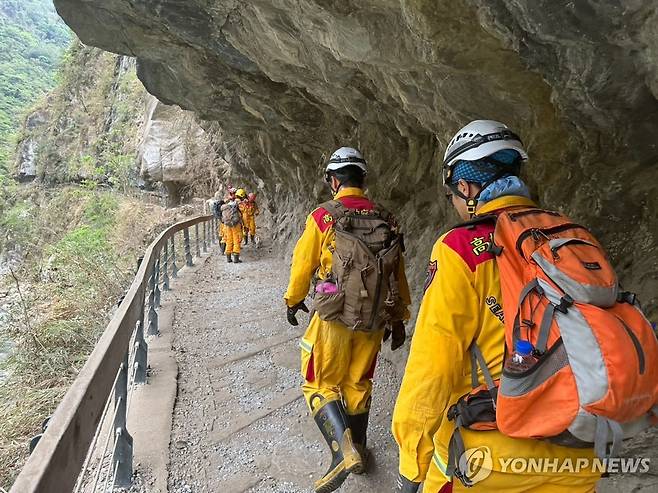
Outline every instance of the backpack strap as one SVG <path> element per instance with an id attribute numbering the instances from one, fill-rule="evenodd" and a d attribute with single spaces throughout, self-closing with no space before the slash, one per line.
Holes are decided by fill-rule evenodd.
<path id="1" fill-rule="evenodd" d="M 496 407 L 497 392 L 495 383 L 491 373 L 487 366 L 486 361 L 479 347 L 474 340 L 469 350 L 471 362 L 471 375 L 473 388 L 477 388 L 479 385 L 479 381 L 477 373 L 478 366 L 482 370 L 487 388 L 492 398 L 494 410 Z"/>
<path id="2" fill-rule="evenodd" d="M 451 437 L 448 448 L 448 461 L 446 475 L 452 477 L 456 477 L 464 486 L 469 487 L 474 484 L 468 476 L 468 472 L 461 469 L 460 459 L 461 459 L 466 450 L 461 431 L 465 424 L 463 417 L 459 411 L 459 402 L 448 414 L 448 418 L 451 419 L 451 413 L 455 423 L 455 428 Z M 492 407 L 494 414 L 496 409 L 497 389 L 493 378 L 487 366 L 486 361 L 481 350 L 474 340 L 469 349 L 469 353 L 471 364 L 471 377 L 473 390 L 480 386 L 478 376 L 478 367 L 482 370 L 484 377 L 486 386 L 491 398 Z M 471 424 L 467 421 L 466 425 Z"/>
<path id="3" fill-rule="evenodd" d="M 543 295 L 543 290 L 536 279 L 531 280 L 522 290 L 519 297 L 517 312 L 513 324 L 513 334 L 512 343 L 514 347 L 516 343 L 520 338 L 521 314 L 521 308 L 526 298 L 535 290 L 540 296 Z M 552 312 L 551 317 L 552 319 Z"/>
<path id="4" fill-rule="evenodd" d="M 329 212 L 334 220 L 334 222 L 346 215 L 350 211 L 343 203 L 338 200 L 333 200 L 322 203 L 319 207 L 323 208 Z"/>
<path id="5" fill-rule="evenodd" d="M 454 225 L 451 229 L 455 229 L 464 227 L 465 228 L 472 228 L 480 224 L 487 223 L 491 223 L 496 224 L 498 217 L 496 214 L 485 214 L 487 215 L 475 216 L 469 220 Z"/>
<path id="6" fill-rule="evenodd" d="M 603 460 L 615 457 L 619 457 L 619 453 L 621 450 L 622 441 L 624 437 L 623 428 L 619 422 L 597 415 L 596 418 L 596 424 L 594 446 L 595 452 L 598 457 Z M 609 438 L 613 438 L 609 453 L 607 449 Z"/>

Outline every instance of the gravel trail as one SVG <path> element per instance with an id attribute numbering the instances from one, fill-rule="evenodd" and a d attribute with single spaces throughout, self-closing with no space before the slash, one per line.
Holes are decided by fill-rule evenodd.
<path id="1" fill-rule="evenodd" d="M 311 418 L 302 397 L 298 341 L 307 323 L 306 315 L 301 314 L 299 327 L 292 327 L 286 322 L 282 299 L 288 277 L 288 265 L 266 246 L 257 251 L 251 244 L 242 251 L 243 264 L 229 264 L 217 253 L 177 292 L 174 327 L 174 349 L 179 368 L 178 393 L 173 418 L 168 485 L 169 493 L 311 493 L 314 481 L 323 475 L 330 461 L 326 445 Z M 397 448 L 390 434 L 391 411 L 400 384 L 398 354 L 393 358 L 380 356 L 376 372 L 368 440 L 372 455 L 369 473 L 363 476 L 351 475 L 339 491 L 345 493 L 380 493 L 392 490 L 397 472 Z M 658 491 L 655 433 L 647 432 L 628 442 L 625 456 L 652 457 L 651 470 L 643 475 L 622 474 L 600 481 L 598 493 L 621 493 Z M 151 481 L 138 475 L 138 484 L 130 491 L 147 492 Z M 390 357 L 390 350 L 387 344 L 382 351 Z"/>
<path id="2" fill-rule="evenodd" d="M 179 367 L 178 394 L 174 412 L 168 484 L 170 493 L 205 492 L 236 493 L 240 492 L 303 493 L 312 491 L 313 481 L 322 476 L 329 464 L 329 454 L 301 396 L 298 341 L 308 320 L 303 316 L 299 327 L 292 327 L 286 322 L 282 299 L 288 277 L 288 266 L 265 247 L 257 250 L 251 245 L 243 249 L 243 264 L 227 264 L 221 255 L 211 257 L 204 268 L 198 271 L 188 288 L 177 293 L 176 319 L 174 325 L 174 347 Z M 375 457 L 368 476 L 350 476 L 340 492 L 379 492 L 391 490 L 396 474 L 397 450 L 389 432 L 390 416 L 399 382 L 388 361 L 382 358 L 377 369 L 369 443 Z"/>

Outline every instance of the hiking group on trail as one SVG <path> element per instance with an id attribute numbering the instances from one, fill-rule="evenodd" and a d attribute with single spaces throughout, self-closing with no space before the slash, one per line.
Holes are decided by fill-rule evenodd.
<path id="1" fill-rule="evenodd" d="M 458 131 L 445 150 L 442 173 L 446 198 L 464 222 L 440 236 L 433 247 L 405 371 L 392 417 L 392 432 L 399 449 L 399 476 L 394 491 L 437 493 L 468 490 L 476 492 L 593 492 L 602 473 L 601 461 L 618 457 L 622 440 L 658 423 L 658 343 L 654 329 L 642 313 L 634 294 L 622 290 L 604 249 L 587 229 L 558 212 L 539 208 L 519 175 L 528 156 L 520 138 L 503 123 L 477 119 Z M 367 162 L 358 150 L 344 146 L 331 155 L 324 175 L 334 197 L 311 212 L 294 250 L 288 287 L 284 296 L 288 323 L 296 326 L 298 311 L 310 312 L 304 301 L 311 289 L 312 301 L 309 325 L 300 341 L 304 399 L 330 450 L 331 462 L 326 474 L 315 482 L 316 493 L 327 493 L 338 489 L 350 475 L 368 473 L 367 431 L 374 372 L 380 345 L 390 337 L 392 350 L 404 345 L 411 301 L 405 271 L 403 233 L 395 217 L 364 194 Z M 227 240 L 226 253 L 239 256 L 239 241 Z M 545 467 L 509 468 L 520 461 Z M 231 238 L 229 221 L 224 222 L 224 238 Z"/>
<path id="2" fill-rule="evenodd" d="M 216 192 L 214 199 L 210 199 L 210 209 L 220 223 L 218 232 L 221 252 L 226 255 L 227 263 L 241 263 L 240 255 L 242 240 L 246 246 L 251 238 L 252 244 L 258 245 L 260 240 L 256 234 L 256 217 L 260 212 L 256 202 L 256 193 L 248 193 L 242 188 L 229 187 L 227 196 L 223 198 L 221 192 Z"/>

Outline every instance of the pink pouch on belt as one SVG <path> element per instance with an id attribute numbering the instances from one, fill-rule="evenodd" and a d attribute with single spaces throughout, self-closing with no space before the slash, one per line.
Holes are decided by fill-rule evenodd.
<path id="1" fill-rule="evenodd" d="M 332 282 L 328 281 L 324 281 L 318 283 L 315 288 L 316 293 L 327 294 L 334 294 L 338 292 L 338 288 L 336 284 Z"/>

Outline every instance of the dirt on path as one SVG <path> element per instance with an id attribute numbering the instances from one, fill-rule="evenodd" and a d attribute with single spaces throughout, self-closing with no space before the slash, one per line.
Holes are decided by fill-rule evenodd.
<path id="1" fill-rule="evenodd" d="M 330 461 L 326 447 L 308 412 L 301 395 L 300 359 L 298 342 L 307 321 L 303 316 L 299 327 L 290 327 L 285 318 L 282 297 L 287 281 L 288 266 L 265 247 L 256 250 L 251 244 L 243 251 L 241 264 L 228 264 L 223 256 L 213 255 L 177 295 L 173 345 L 179 367 L 178 392 L 174 413 L 170 450 L 169 491 L 173 493 L 199 492 L 219 492 L 224 493 L 255 492 L 299 493 L 312 491 L 313 481 L 323 475 Z M 397 471 L 397 449 L 390 435 L 390 414 L 399 384 L 389 363 L 383 358 L 378 367 L 368 443 L 375 457 L 368 476 L 350 476 L 340 492 L 374 492 L 391 491 Z"/>

